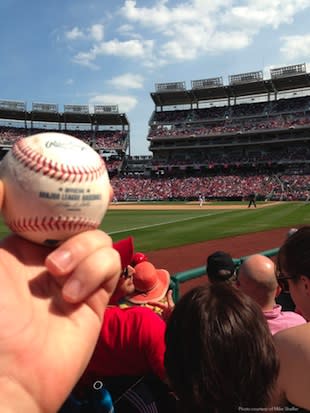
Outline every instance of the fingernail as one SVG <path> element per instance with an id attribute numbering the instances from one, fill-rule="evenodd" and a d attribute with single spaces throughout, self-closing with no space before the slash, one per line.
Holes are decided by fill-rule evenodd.
<path id="1" fill-rule="evenodd" d="M 71 280 L 66 283 L 63 288 L 63 294 L 67 297 L 73 300 L 75 300 L 79 298 L 82 288 L 81 282 L 79 280 L 73 279 L 75 280 Z"/>
<path id="2" fill-rule="evenodd" d="M 50 262 L 61 271 L 65 271 L 70 263 L 72 258 L 71 252 L 70 251 L 62 250 L 56 250 L 50 254 L 48 258 Z"/>

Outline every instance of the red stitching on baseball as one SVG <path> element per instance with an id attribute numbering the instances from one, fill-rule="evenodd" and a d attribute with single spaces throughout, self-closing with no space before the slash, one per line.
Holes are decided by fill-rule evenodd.
<path id="1" fill-rule="evenodd" d="M 98 154 L 98 160 L 99 164 L 96 166 L 75 167 L 70 165 L 60 164 L 47 159 L 42 155 L 35 152 L 22 138 L 13 145 L 12 152 L 13 156 L 27 168 L 36 172 L 40 172 L 44 175 L 57 180 L 76 182 L 87 181 L 93 181 L 103 174 L 106 170 L 105 164 L 101 157 Z"/>
<path id="2" fill-rule="evenodd" d="M 32 232 L 60 231 L 74 231 L 79 230 L 83 231 L 96 229 L 101 223 L 87 218 L 73 217 L 46 217 L 40 218 L 36 216 L 36 217 L 27 218 L 23 217 L 7 222 L 8 227 L 14 232 L 19 232 L 19 233 L 31 231 Z"/>

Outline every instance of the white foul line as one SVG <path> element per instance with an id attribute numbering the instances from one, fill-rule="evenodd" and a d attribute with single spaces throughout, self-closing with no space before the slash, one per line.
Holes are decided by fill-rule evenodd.
<path id="1" fill-rule="evenodd" d="M 203 217 L 212 216 L 220 214 L 227 212 L 228 211 L 222 211 L 220 212 L 210 213 L 193 217 L 186 218 L 178 220 L 164 222 L 162 223 L 148 225 L 137 227 L 129 228 L 111 232 L 107 233 L 110 235 L 131 231 L 135 231 L 137 230 L 155 227 L 181 222 L 198 219 Z"/>

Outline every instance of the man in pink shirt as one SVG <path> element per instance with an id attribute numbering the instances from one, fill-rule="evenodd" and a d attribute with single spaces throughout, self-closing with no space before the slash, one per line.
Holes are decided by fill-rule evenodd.
<path id="1" fill-rule="evenodd" d="M 277 282 L 275 271 L 275 265 L 271 259 L 263 255 L 255 254 L 246 259 L 239 268 L 237 284 L 241 290 L 259 304 L 267 320 L 271 333 L 274 334 L 284 329 L 307 323 L 306 320 L 300 315 L 294 312 L 288 311 L 282 311 L 282 307 L 275 301 L 276 297 L 280 294 L 281 290 Z"/>

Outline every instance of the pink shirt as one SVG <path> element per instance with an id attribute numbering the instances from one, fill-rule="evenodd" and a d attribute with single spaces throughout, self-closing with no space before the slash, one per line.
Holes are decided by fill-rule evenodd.
<path id="1" fill-rule="evenodd" d="M 282 311 L 282 307 L 277 304 L 272 310 L 263 312 L 267 320 L 270 330 L 273 335 L 278 332 L 285 329 L 306 323 L 306 320 L 300 315 L 294 312 L 288 311 Z"/>

